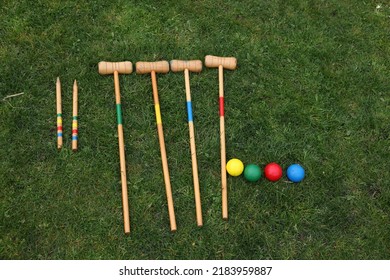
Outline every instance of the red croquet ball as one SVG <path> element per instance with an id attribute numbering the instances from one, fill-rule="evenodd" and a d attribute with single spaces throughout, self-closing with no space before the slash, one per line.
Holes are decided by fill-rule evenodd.
<path id="1" fill-rule="evenodd" d="M 282 167 L 278 164 L 274 162 L 267 164 L 264 170 L 264 174 L 267 179 L 274 182 L 279 180 L 282 176 Z"/>

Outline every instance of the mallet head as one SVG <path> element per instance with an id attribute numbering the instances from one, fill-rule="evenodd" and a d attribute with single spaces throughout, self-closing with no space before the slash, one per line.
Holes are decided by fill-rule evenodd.
<path id="1" fill-rule="evenodd" d="M 202 70 L 202 61 L 200 60 L 172 60 L 171 59 L 170 64 L 171 71 L 176 72 L 185 71 L 183 70 L 187 69 L 191 72 L 201 72 Z"/>
<path id="2" fill-rule="evenodd" d="M 235 70 L 237 66 L 237 59 L 234 57 L 220 57 L 216 56 L 208 55 L 205 58 L 205 63 L 206 67 L 214 68 L 218 68 L 221 64 L 224 69 L 232 70 Z"/>
<path id="3" fill-rule="evenodd" d="M 158 61 L 156 62 L 137 62 L 136 65 L 136 73 L 139 74 L 143 74 L 150 73 L 153 71 L 157 73 L 168 73 L 169 71 L 169 65 L 168 61 Z"/>
<path id="4" fill-rule="evenodd" d="M 110 62 L 103 61 L 99 62 L 98 67 L 99 74 L 104 75 L 108 75 L 112 74 L 116 71 L 120 74 L 129 74 L 133 72 L 133 67 L 131 62 L 130 61 L 118 62 Z"/>

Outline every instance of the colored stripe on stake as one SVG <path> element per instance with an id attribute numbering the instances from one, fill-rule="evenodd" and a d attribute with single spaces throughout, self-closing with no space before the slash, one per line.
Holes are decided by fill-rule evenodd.
<path id="1" fill-rule="evenodd" d="M 62 114 L 57 114 L 57 137 L 61 137 L 63 136 L 62 133 L 63 129 L 62 124 Z"/>
<path id="2" fill-rule="evenodd" d="M 72 140 L 78 140 L 78 125 L 77 116 L 73 116 L 72 129 Z"/>
<path id="3" fill-rule="evenodd" d="M 192 103 L 191 101 L 187 101 L 187 110 L 188 118 L 188 122 L 193 122 L 193 118 L 192 107 Z"/>
<path id="4" fill-rule="evenodd" d="M 76 119 L 73 120 L 72 125 L 72 129 L 77 131 L 78 125 L 77 116 Z"/>

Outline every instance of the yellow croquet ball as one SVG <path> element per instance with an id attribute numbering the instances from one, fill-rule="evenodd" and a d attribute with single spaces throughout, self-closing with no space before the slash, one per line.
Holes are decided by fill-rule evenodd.
<path id="1" fill-rule="evenodd" d="M 226 169 L 229 175 L 233 176 L 237 176 L 241 175 L 244 169 L 244 165 L 242 161 L 236 158 L 232 158 L 234 159 L 231 159 L 227 162 Z"/>

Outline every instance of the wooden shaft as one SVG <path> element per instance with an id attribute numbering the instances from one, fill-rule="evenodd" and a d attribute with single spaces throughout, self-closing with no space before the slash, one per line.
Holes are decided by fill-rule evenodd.
<path id="1" fill-rule="evenodd" d="M 217 68 L 221 65 L 222 65 L 224 69 L 232 70 L 236 69 L 237 65 L 237 59 L 233 57 L 222 57 L 207 55 L 205 58 L 205 63 L 206 67 Z"/>
<path id="2" fill-rule="evenodd" d="M 228 219 L 228 204 L 227 185 L 226 162 L 226 149 L 225 132 L 224 109 L 224 97 L 223 74 L 223 66 L 219 64 L 219 93 L 220 115 L 220 137 L 221 159 L 221 176 L 222 198 L 222 215 L 223 219 Z"/>
<path id="3" fill-rule="evenodd" d="M 199 227 L 203 225 L 202 210 L 201 205 L 200 190 L 198 173 L 198 169 L 196 152 L 195 137 L 193 120 L 192 111 L 192 105 L 190 89 L 189 74 L 189 69 L 184 69 L 185 79 L 186 97 L 187 105 L 188 121 L 189 129 L 190 145 L 192 165 L 193 180 L 196 211 L 197 224 Z"/>
<path id="4" fill-rule="evenodd" d="M 169 217 L 170 221 L 170 228 L 173 232 L 177 230 L 172 193 L 169 172 L 165 144 L 163 130 L 161 114 L 158 93 L 156 75 L 156 71 L 151 71 L 152 86 L 153 92 L 154 105 L 155 107 L 156 121 L 160 148 L 162 164 L 166 193 Z"/>
<path id="5" fill-rule="evenodd" d="M 187 69 L 192 72 L 201 72 L 202 70 L 202 61 L 200 60 L 172 60 L 171 62 L 170 60 L 170 65 L 171 71 L 176 72 L 183 71 L 186 69 Z"/>
<path id="6" fill-rule="evenodd" d="M 130 220 L 129 216 L 128 193 L 127 186 L 126 167 L 125 156 L 124 139 L 122 119 L 121 100 L 120 96 L 119 77 L 118 71 L 114 71 L 114 77 L 115 93 L 117 114 L 118 130 L 119 153 L 120 157 L 120 171 L 121 175 L 122 197 L 123 214 L 124 224 L 124 230 L 126 234 L 130 234 Z"/>
<path id="7" fill-rule="evenodd" d="M 75 79 L 73 86 L 73 111 L 72 130 L 72 149 L 73 151 L 77 151 L 78 147 L 78 87 L 77 82 Z"/>
<path id="8" fill-rule="evenodd" d="M 169 63 L 166 61 L 159 61 L 155 62 L 137 62 L 136 65 L 136 73 L 139 74 L 152 73 L 153 71 L 156 73 L 165 73 L 169 72 Z"/>
<path id="9" fill-rule="evenodd" d="M 57 121 L 57 148 L 60 149 L 62 148 L 63 144 L 63 137 L 62 118 L 62 108 L 61 89 L 61 83 L 59 77 L 57 77 L 56 84 L 56 101 Z"/>
<path id="10" fill-rule="evenodd" d="M 120 74 L 128 74 L 132 73 L 133 69 L 132 63 L 130 61 L 118 62 L 112 62 L 101 61 L 98 65 L 98 70 L 101 75 L 107 75 L 112 74 L 116 71 Z"/>
<path id="11" fill-rule="evenodd" d="M 221 175 L 222 197 L 222 215 L 223 219 L 228 219 L 228 203 L 227 186 L 226 163 L 226 149 L 225 130 L 224 107 L 224 97 L 223 74 L 223 70 L 226 69 L 232 70 L 236 69 L 237 65 L 237 59 L 233 57 L 220 57 L 208 55 L 205 58 L 205 63 L 206 67 L 218 67 L 219 75 L 219 97 L 220 119 L 220 135 L 221 157 Z"/>

